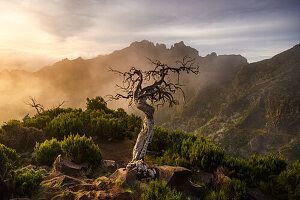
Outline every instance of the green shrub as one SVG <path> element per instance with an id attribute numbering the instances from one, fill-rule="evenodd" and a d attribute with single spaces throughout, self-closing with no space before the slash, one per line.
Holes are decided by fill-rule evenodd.
<path id="1" fill-rule="evenodd" d="M 285 160 L 277 156 L 273 155 L 268 155 L 264 157 L 258 155 L 252 155 L 250 159 L 249 160 L 249 164 L 254 168 L 253 172 L 256 179 L 256 181 L 262 181 L 260 180 L 267 181 L 270 175 L 278 175 L 283 171 L 286 169 L 287 164 Z"/>
<path id="2" fill-rule="evenodd" d="M 161 128 L 156 128 L 156 132 L 150 145 L 151 149 L 162 152 L 162 150 L 165 151 L 164 155 L 160 158 L 156 159 L 157 164 L 177 165 L 190 168 L 191 167 L 196 167 L 210 171 L 212 171 L 218 167 L 219 165 L 223 163 L 224 155 L 224 150 L 213 144 L 203 137 L 198 138 L 194 135 L 190 134 L 180 131 L 173 131 L 169 133 L 165 130 Z"/>
<path id="3" fill-rule="evenodd" d="M 254 169 L 253 167 L 247 160 L 230 157 L 231 158 L 225 158 L 223 164 L 231 170 L 235 171 L 234 172 L 233 177 L 238 179 L 246 181 L 247 185 L 251 186 L 255 186 L 255 182 Z"/>
<path id="4" fill-rule="evenodd" d="M 20 169 L 19 169 L 12 172 L 10 178 L 9 177 L 9 182 L 13 189 L 17 197 L 30 197 L 38 188 L 40 184 L 43 179 L 43 176 L 41 171 L 36 171 L 32 169 L 24 168 Z"/>
<path id="5" fill-rule="evenodd" d="M 5 124 L 9 126 L 15 125 L 22 126 L 22 122 L 18 120 L 10 120 Z"/>
<path id="6" fill-rule="evenodd" d="M 36 160 L 39 164 L 51 166 L 56 158 L 59 154 L 62 154 L 62 150 L 60 142 L 58 142 L 54 137 L 53 139 L 44 141 L 43 143 L 36 143 L 36 145 L 34 149 L 34 151 L 36 154 Z"/>
<path id="7" fill-rule="evenodd" d="M 212 171 L 218 167 L 223 161 L 224 155 L 224 150 L 213 144 L 207 141 L 206 139 L 202 138 L 198 138 L 194 143 L 191 148 L 189 158 L 191 160 L 191 164 L 194 165 L 198 166 L 203 169 L 210 171 Z"/>
<path id="8" fill-rule="evenodd" d="M 83 134 L 84 130 L 85 129 L 84 124 L 81 118 L 81 111 L 75 111 L 67 113 L 62 113 L 60 114 L 51 121 L 48 125 L 46 129 L 46 131 L 50 133 L 53 137 L 59 138 L 63 138 L 63 137 L 68 135 L 71 133 L 76 133 Z"/>
<path id="9" fill-rule="evenodd" d="M 27 127 L 34 127 L 40 129 L 44 129 L 51 120 L 51 118 L 47 115 L 35 115 L 33 118 L 25 120 L 23 123 L 24 126 Z"/>
<path id="10" fill-rule="evenodd" d="M 107 104 L 103 98 L 99 96 L 96 97 L 91 99 L 87 98 L 86 107 L 89 110 L 102 110 L 106 113 L 110 113 L 113 111 L 107 108 Z"/>
<path id="11" fill-rule="evenodd" d="M 151 141 L 149 145 L 148 149 L 152 151 L 161 152 L 165 151 L 168 147 L 169 141 L 169 134 L 167 130 L 160 127 L 155 126 L 154 129 L 154 133 Z"/>
<path id="12" fill-rule="evenodd" d="M 81 136 L 77 134 L 76 136 L 75 136 L 71 134 L 71 135 L 64 139 L 61 144 L 62 148 L 63 154 L 76 163 L 81 163 L 88 162 L 94 167 L 96 167 L 100 165 L 102 158 L 102 154 L 98 146 L 99 145 L 94 144 L 91 137 L 89 139 L 85 136 Z"/>
<path id="13" fill-rule="evenodd" d="M 230 181 L 225 184 L 225 186 L 223 186 L 223 189 L 226 195 L 227 199 L 238 200 L 244 200 L 249 199 L 247 194 L 247 190 L 246 183 L 237 179 L 231 179 Z"/>
<path id="14" fill-rule="evenodd" d="M 208 200 L 227 200 L 226 195 L 225 197 L 225 192 L 222 190 L 218 190 L 220 191 L 210 191 L 212 192 L 208 195 L 207 195 L 205 199 Z"/>
<path id="15" fill-rule="evenodd" d="M 277 199 L 284 200 L 286 199 L 291 200 L 296 199 L 300 199 L 300 162 L 298 161 L 297 161 L 293 164 L 292 169 L 286 170 L 282 172 L 277 176 L 271 176 L 268 182 L 262 182 L 260 186 L 263 191 L 269 194 L 270 194 Z"/>
<path id="16" fill-rule="evenodd" d="M 158 180 L 152 180 L 149 182 L 149 186 L 142 194 L 142 199 L 145 200 L 178 200 L 182 199 L 182 193 L 175 191 L 177 190 L 171 190 L 168 186 L 167 187 L 165 182 L 161 182 Z"/>
<path id="17" fill-rule="evenodd" d="M 19 164 L 19 157 L 14 149 L 9 148 L 2 144 L 0 144 L 0 180 L 5 180 L 8 176 L 12 169 L 18 166 Z"/>

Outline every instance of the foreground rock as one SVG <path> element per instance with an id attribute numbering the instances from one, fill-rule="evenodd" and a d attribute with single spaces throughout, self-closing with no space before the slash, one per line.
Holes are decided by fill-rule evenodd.
<path id="1" fill-rule="evenodd" d="M 86 180 L 79 179 L 69 176 L 65 175 L 61 175 L 42 182 L 41 184 L 45 187 L 50 191 L 50 195 L 46 199 L 60 200 L 67 199 L 76 199 L 80 200 L 89 199 L 109 199 L 124 200 L 131 199 L 131 193 L 127 191 L 122 187 L 121 187 L 113 180 L 106 177 L 100 177 L 94 181 L 90 183 Z"/>
<path id="2" fill-rule="evenodd" d="M 167 183 L 167 185 L 173 188 L 176 188 L 176 190 L 180 191 L 189 196 L 198 197 L 202 195 L 204 191 L 204 187 L 198 185 L 193 183 L 190 181 L 192 174 L 191 170 L 187 169 L 183 167 L 165 166 L 155 166 L 154 169 L 156 170 L 157 176 L 158 179 Z"/>
<path id="3" fill-rule="evenodd" d="M 56 172 L 60 172 L 67 175 L 71 175 L 70 176 L 78 174 L 81 170 L 87 170 L 89 166 L 89 164 L 87 163 L 80 164 L 76 164 L 67 159 L 60 155 L 58 155 L 58 156 L 53 164 L 53 171 Z"/>
<path id="4" fill-rule="evenodd" d="M 168 186 L 174 186 L 183 184 L 189 181 L 192 175 L 192 171 L 183 167 L 178 167 L 168 166 L 164 165 L 166 166 L 156 166 L 154 167 L 157 173 L 157 178 L 166 182 Z"/>
<path id="5" fill-rule="evenodd" d="M 130 185 L 130 184 L 134 183 L 137 179 L 137 171 L 134 167 L 134 169 L 118 168 L 120 169 L 117 169 L 114 173 L 109 176 L 109 178 L 115 181 L 119 180 L 124 182 L 125 183 Z"/>

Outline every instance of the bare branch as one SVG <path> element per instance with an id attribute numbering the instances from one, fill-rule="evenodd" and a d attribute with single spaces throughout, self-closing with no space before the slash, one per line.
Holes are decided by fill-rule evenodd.
<path id="1" fill-rule="evenodd" d="M 148 58 L 149 62 L 153 65 L 153 69 L 147 71 L 143 71 L 132 67 L 129 71 L 125 72 L 121 72 L 117 70 L 111 69 L 109 70 L 119 75 L 123 78 L 122 86 L 117 84 L 117 86 L 123 94 L 117 94 L 114 96 L 110 95 L 108 100 L 117 100 L 122 98 L 129 99 L 131 103 L 134 101 L 145 100 L 149 100 L 152 104 L 161 105 L 168 103 L 170 107 L 179 103 L 174 97 L 174 95 L 178 90 L 182 93 L 184 100 L 185 98 L 184 92 L 181 85 L 179 84 L 180 80 L 180 75 L 182 72 L 197 74 L 199 73 L 199 65 L 195 66 L 195 59 L 185 56 L 181 61 L 177 61 L 176 64 L 178 66 L 170 66 L 166 64 L 162 63 L 158 60 L 152 60 Z M 170 77 L 177 74 L 177 82 L 172 82 Z"/>
<path id="2" fill-rule="evenodd" d="M 30 96 L 29 98 L 30 102 L 25 102 L 25 104 L 32 107 L 36 109 L 37 113 L 39 114 L 41 114 L 39 113 L 44 111 L 44 106 L 40 104 L 38 104 L 35 98 Z"/>

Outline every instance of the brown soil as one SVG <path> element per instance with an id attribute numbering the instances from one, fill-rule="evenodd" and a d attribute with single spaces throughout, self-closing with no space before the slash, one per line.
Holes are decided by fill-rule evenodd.
<path id="1" fill-rule="evenodd" d="M 123 141 L 102 141 L 98 143 L 102 153 L 103 157 L 103 159 L 108 160 L 113 160 L 117 162 L 119 168 L 124 167 L 125 167 L 132 158 L 132 152 L 134 145 L 134 141 L 132 140 L 126 139 Z"/>

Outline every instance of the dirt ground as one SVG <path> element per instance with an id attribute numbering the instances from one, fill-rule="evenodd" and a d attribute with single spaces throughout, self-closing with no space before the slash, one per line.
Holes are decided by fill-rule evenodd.
<path id="1" fill-rule="evenodd" d="M 117 163 L 119 168 L 124 167 L 125 167 L 132 158 L 132 152 L 134 145 L 134 141 L 128 139 L 124 139 L 126 140 L 119 142 L 121 141 L 112 142 L 114 141 L 103 141 L 98 143 L 99 146 L 101 150 L 103 157 L 103 159 L 108 160 L 115 160 Z"/>

